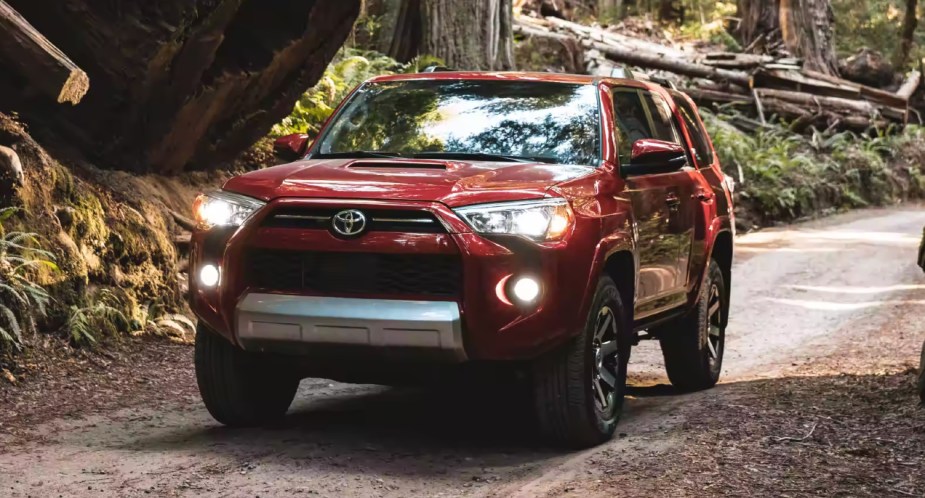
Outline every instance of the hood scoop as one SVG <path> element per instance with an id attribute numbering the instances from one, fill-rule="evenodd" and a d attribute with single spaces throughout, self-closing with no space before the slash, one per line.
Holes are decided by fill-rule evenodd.
<path id="1" fill-rule="evenodd" d="M 446 162 L 409 159 L 398 159 L 394 160 L 371 160 L 356 161 L 345 166 L 350 169 L 396 169 L 437 170 L 444 171 L 448 168 Z"/>

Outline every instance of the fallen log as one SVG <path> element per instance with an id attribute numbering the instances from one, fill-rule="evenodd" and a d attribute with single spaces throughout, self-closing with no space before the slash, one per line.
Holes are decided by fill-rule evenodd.
<path id="1" fill-rule="evenodd" d="M 883 90 L 858 83 L 851 82 L 840 78 L 808 70 L 802 70 L 803 74 L 809 77 L 835 84 L 845 88 L 849 88 L 853 87 L 857 89 L 856 96 L 870 101 L 889 106 L 900 107 L 905 107 L 908 103 L 908 98 L 904 98 L 894 93 Z"/>
<path id="2" fill-rule="evenodd" d="M 552 27 L 569 32 L 579 38 L 587 38 L 594 41 L 609 44 L 616 44 L 651 53 L 658 54 L 674 58 L 680 58 L 688 56 L 683 51 L 663 45 L 596 28 L 586 26 L 557 18 L 545 18 L 545 24 Z"/>
<path id="3" fill-rule="evenodd" d="M 879 110 L 876 106 L 869 102 L 817 95 L 813 94 L 782 90 L 762 88 L 755 88 L 757 95 L 762 99 L 770 98 L 819 109 L 824 109 L 842 113 L 860 113 L 866 115 L 870 115 L 879 114 Z"/>
<path id="4" fill-rule="evenodd" d="M 908 74 L 896 93 L 897 96 L 907 100 L 911 98 L 920 85 L 922 80 L 922 72 L 914 70 Z"/>
<path id="5" fill-rule="evenodd" d="M 681 59 L 671 58 L 598 42 L 589 42 L 590 47 L 596 49 L 612 60 L 630 64 L 649 69 L 663 70 L 686 76 L 698 78 L 705 78 L 720 82 L 724 81 L 736 84 L 747 88 L 750 83 L 750 77 L 744 72 L 718 68 Z"/>
<path id="6" fill-rule="evenodd" d="M 27 21 L 20 14 L 4 1 L 0 0 L 0 67 L 10 68 L 30 85 L 60 103 L 68 103 L 75 105 L 80 102 L 89 89 L 89 76 Z"/>

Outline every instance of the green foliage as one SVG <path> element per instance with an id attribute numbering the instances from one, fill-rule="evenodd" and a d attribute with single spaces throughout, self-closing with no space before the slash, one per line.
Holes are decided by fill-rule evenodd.
<path id="1" fill-rule="evenodd" d="M 381 53 L 350 48 L 342 49 L 329 66 L 317 85 L 303 94 L 290 115 L 284 119 L 272 129 L 271 136 L 276 137 L 294 133 L 306 133 L 312 136 L 316 135 L 326 120 L 352 89 L 368 79 L 381 75 L 418 72 L 431 65 L 443 65 L 442 60 L 431 56 L 422 55 L 405 64 L 399 62 Z"/>
<path id="2" fill-rule="evenodd" d="M 67 322 L 65 326 L 69 336 L 76 345 L 92 345 L 97 343 L 99 337 L 115 335 L 122 331 L 130 330 L 130 321 L 124 312 L 124 303 L 118 296 L 108 289 L 102 289 L 93 296 L 89 298 L 86 306 L 71 306 Z"/>
<path id="3" fill-rule="evenodd" d="M 35 332 L 37 318 L 44 316 L 51 299 L 48 292 L 36 281 L 42 268 L 57 271 L 54 255 L 42 249 L 36 234 L 16 231 L 7 233 L 2 224 L 17 212 L 17 208 L 8 207 L 0 210 L 0 347 L 7 345 L 19 350 L 22 346 L 24 332 Z"/>
<path id="4" fill-rule="evenodd" d="M 848 132 L 828 133 L 815 132 L 810 136 L 794 134 L 785 128 L 771 127 L 747 135 L 728 123 L 728 116 L 701 111 L 724 170 L 738 181 L 737 196 L 744 211 L 759 218 L 755 222 L 765 224 L 816 215 L 830 210 L 889 204 L 912 195 L 923 195 L 922 168 L 916 161 L 901 161 L 896 157 L 899 151 L 925 152 L 925 142 L 921 142 L 924 129 L 911 126 L 900 132 L 884 130 L 871 135 Z"/>
<path id="5" fill-rule="evenodd" d="M 905 14 L 905 0 L 831 0 L 835 14 L 836 35 L 835 39 L 840 55 L 849 55 L 856 52 L 864 46 L 883 53 L 889 60 L 896 53 L 900 43 L 901 28 Z M 915 35 L 915 46 L 910 58 L 913 62 L 925 56 L 925 33 L 920 28 Z M 925 2 L 919 2 L 918 17 L 921 24 L 925 11 Z"/>

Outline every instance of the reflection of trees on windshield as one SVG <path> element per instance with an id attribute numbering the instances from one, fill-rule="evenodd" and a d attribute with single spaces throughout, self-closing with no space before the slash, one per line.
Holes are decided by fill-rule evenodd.
<path id="1" fill-rule="evenodd" d="M 402 152 L 443 151 L 443 145 L 441 140 L 433 138 L 422 132 L 427 121 L 434 121 L 437 117 L 437 94 L 431 90 L 419 88 L 400 92 L 394 90 L 397 84 L 377 84 L 361 90 L 335 122 L 322 147 L 322 153 L 360 150 Z M 332 145 L 331 138 L 336 142 Z"/>
<path id="2" fill-rule="evenodd" d="M 550 158 L 560 163 L 573 164 L 590 164 L 598 152 L 599 143 L 586 138 L 596 134 L 599 126 L 595 115 L 575 117 L 565 122 L 548 115 L 541 123 L 506 120 L 497 125 L 478 134 L 462 139 L 451 139 L 445 146 L 445 152 L 461 152 L 478 151 L 486 153 L 532 157 Z"/>
<path id="3" fill-rule="evenodd" d="M 448 80 L 444 81 L 407 81 L 369 85 L 354 96 L 323 138 L 320 150 L 322 154 L 360 151 L 392 152 L 407 155 L 426 152 L 484 153 L 548 158 L 558 163 L 596 164 L 600 145 L 597 91 L 594 86 L 541 82 Z"/>

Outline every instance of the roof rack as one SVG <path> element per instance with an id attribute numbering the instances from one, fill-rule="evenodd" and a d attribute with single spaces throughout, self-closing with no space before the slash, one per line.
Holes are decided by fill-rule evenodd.
<path id="1" fill-rule="evenodd" d="M 420 72 L 425 73 L 443 72 L 452 71 L 451 69 L 443 66 L 437 65 L 432 65 L 425 68 Z"/>

